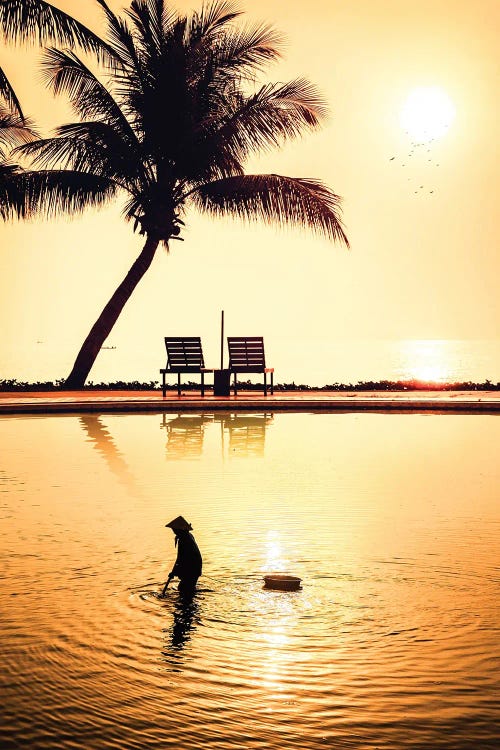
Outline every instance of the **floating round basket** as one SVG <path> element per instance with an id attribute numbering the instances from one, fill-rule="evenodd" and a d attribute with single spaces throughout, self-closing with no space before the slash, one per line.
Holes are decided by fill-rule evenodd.
<path id="1" fill-rule="evenodd" d="M 269 574 L 264 576 L 265 588 L 290 591 L 301 589 L 301 580 L 299 577 L 283 574 Z"/>

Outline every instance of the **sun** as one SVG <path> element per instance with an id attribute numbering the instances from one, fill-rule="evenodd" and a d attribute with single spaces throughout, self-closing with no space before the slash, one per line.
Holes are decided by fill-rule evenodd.
<path id="1" fill-rule="evenodd" d="M 404 365 L 405 378 L 415 380 L 427 382 L 446 382 L 450 377 L 450 351 L 449 342 L 438 340 L 408 340 L 403 343 L 401 352 Z"/>
<path id="2" fill-rule="evenodd" d="M 455 117 L 455 106 L 446 92 L 437 86 L 417 87 L 410 92 L 400 112 L 400 125 L 417 143 L 426 143 L 441 137 L 448 131 Z"/>

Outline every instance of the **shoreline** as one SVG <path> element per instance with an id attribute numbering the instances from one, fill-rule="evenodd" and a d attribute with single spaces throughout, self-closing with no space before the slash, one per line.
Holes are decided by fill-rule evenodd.
<path id="1" fill-rule="evenodd" d="M 495 383 L 487 379 L 481 382 L 467 381 L 445 382 L 414 380 L 397 380 L 359 381 L 355 384 L 338 382 L 319 386 L 311 386 L 306 384 L 286 383 L 279 383 L 274 385 L 274 390 L 278 392 L 304 392 L 308 393 L 323 392 L 411 392 L 415 391 L 430 392 L 451 392 L 455 391 L 474 392 L 483 391 L 487 392 L 500 391 L 500 382 Z M 154 392 L 161 391 L 162 387 L 158 381 L 141 382 L 137 381 L 120 381 L 95 383 L 91 381 L 83 386 L 78 392 L 113 391 L 119 391 Z M 59 392 L 65 392 L 64 381 L 39 381 L 35 382 L 19 381 L 15 379 L 0 379 L 0 393 Z M 263 385 L 248 381 L 239 383 L 239 390 L 248 392 L 259 391 Z M 190 392 L 200 391 L 199 383 L 188 381 L 182 384 L 183 391 Z M 177 390 L 177 384 L 168 383 L 165 390 L 173 392 Z M 204 389 L 209 392 L 214 389 L 212 384 L 207 384 Z"/>
<path id="2" fill-rule="evenodd" d="M 160 390 L 110 390 L 87 389 L 80 391 L 0 391 L 0 415 L 31 415 L 84 413 L 88 412 L 113 413 L 152 412 L 156 413 L 217 412 L 223 411 L 232 412 L 350 412 L 425 413 L 470 413 L 495 414 L 500 413 L 500 390 L 483 391 L 473 390 L 452 391 L 448 390 L 418 391 L 339 391 L 312 390 L 302 391 L 275 391 L 273 395 L 264 396 L 262 390 L 239 391 L 237 396 L 217 397 L 208 391 L 204 397 L 196 390 L 186 390 L 179 398 L 176 391 L 168 391 L 164 398 Z"/>

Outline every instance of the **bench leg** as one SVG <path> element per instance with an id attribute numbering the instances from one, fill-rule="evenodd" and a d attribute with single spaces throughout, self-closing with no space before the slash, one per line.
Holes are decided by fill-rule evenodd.
<path id="1" fill-rule="evenodd" d="M 267 375 L 264 371 L 264 395 L 267 396 Z"/>
<path id="2" fill-rule="evenodd" d="M 271 372 L 271 383 L 270 387 L 271 391 L 271 395 L 275 394 L 274 393 L 273 380 L 273 372 Z"/>
<path id="3" fill-rule="evenodd" d="M 182 396 L 181 395 L 181 386 L 180 377 L 180 373 L 178 373 L 178 378 L 177 389 L 178 397 Z"/>
<path id="4" fill-rule="evenodd" d="M 234 395 L 237 395 L 237 375 L 235 371 L 234 376 Z"/>
<path id="5" fill-rule="evenodd" d="M 204 389 L 204 374 L 202 371 L 201 376 L 201 395 L 203 398 L 205 390 Z"/>
<path id="6" fill-rule="evenodd" d="M 164 399 L 166 395 L 166 388 L 165 373 L 162 373 L 162 392 Z"/>

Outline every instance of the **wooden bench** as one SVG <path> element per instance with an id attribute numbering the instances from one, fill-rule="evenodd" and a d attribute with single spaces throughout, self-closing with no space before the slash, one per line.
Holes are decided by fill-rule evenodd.
<path id="1" fill-rule="evenodd" d="M 271 395 L 273 395 L 273 380 L 274 368 L 266 368 L 263 337 L 228 337 L 229 359 L 229 371 L 234 374 L 234 394 L 237 395 L 237 373 L 263 373 L 264 377 L 264 395 L 267 395 L 267 374 L 270 373 L 270 387 Z"/>
<path id="2" fill-rule="evenodd" d="M 163 397 L 166 397 L 166 384 L 165 379 L 167 374 L 177 373 L 177 391 L 179 397 L 181 394 L 181 384 L 180 375 L 190 373 L 201 374 L 201 395 L 204 396 L 205 390 L 204 379 L 205 373 L 213 372 L 213 369 L 205 368 L 201 342 L 200 337 L 164 337 L 167 354 L 167 363 L 166 367 L 160 370 L 162 377 L 162 385 Z"/>

